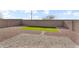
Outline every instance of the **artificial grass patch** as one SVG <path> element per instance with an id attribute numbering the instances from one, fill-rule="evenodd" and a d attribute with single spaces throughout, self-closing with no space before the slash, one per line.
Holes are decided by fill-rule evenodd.
<path id="1" fill-rule="evenodd" d="M 41 31 L 54 32 L 59 32 L 59 29 L 55 27 L 36 27 L 32 26 L 34 27 L 28 26 L 24 26 L 26 27 L 22 27 L 21 30 L 30 30 Z"/>

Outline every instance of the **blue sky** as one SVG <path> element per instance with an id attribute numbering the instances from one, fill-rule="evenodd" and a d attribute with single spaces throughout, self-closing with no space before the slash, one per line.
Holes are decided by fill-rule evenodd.
<path id="1" fill-rule="evenodd" d="M 49 15 L 51 15 L 55 16 L 55 19 L 79 19 L 79 10 L 32 10 L 32 15 L 33 19 L 40 19 L 44 18 Z M 2 13 L 2 17 L 4 18 L 8 18 L 21 19 L 30 19 L 31 17 L 31 10 L 3 10 Z"/>

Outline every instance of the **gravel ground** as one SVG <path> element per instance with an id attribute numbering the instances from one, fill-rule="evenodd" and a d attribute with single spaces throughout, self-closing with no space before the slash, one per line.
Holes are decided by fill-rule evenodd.
<path id="1" fill-rule="evenodd" d="M 10 27 L 6 28 L 0 28 L 0 47 L 7 48 L 24 48 L 25 47 L 32 48 L 36 47 L 34 48 L 55 48 L 53 47 L 58 48 L 72 48 L 77 47 L 78 49 L 79 46 L 74 43 L 76 39 L 75 38 L 75 34 L 73 32 L 66 29 L 60 29 L 60 31 L 56 33 L 47 32 L 35 31 L 24 31 L 19 29 L 22 27 Z"/>
<path id="2" fill-rule="evenodd" d="M 76 45 L 70 38 L 66 37 L 59 36 L 61 37 L 53 36 L 39 35 L 37 35 L 33 34 L 35 35 L 29 34 L 22 34 L 18 35 L 10 39 L 8 39 L 2 42 L 0 42 L 0 47 L 3 48 L 72 48 L 76 47 Z"/>

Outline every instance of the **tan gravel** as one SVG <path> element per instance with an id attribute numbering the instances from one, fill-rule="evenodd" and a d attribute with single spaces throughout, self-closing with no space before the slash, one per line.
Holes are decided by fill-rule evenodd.
<path id="1" fill-rule="evenodd" d="M 31 47 L 42 48 L 54 48 L 52 47 L 60 48 L 58 47 L 66 48 L 64 47 L 68 48 L 70 48 L 73 47 L 71 48 L 78 47 L 79 47 L 79 46 L 74 43 L 75 41 L 75 37 L 74 39 L 75 35 L 73 32 L 66 29 L 60 29 L 60 32 L 54 33 L 48 32 L 34 31 L 24 31 L 20 29 L 22 27 L 9 27 L 7 28 L 0 28 L 0 47 L 5 47 L 3 48 L 7 47 L 10 48 L 8 47 L 13 48 L 18 48 L 18 47 L 22 48 L 26 47 L 33 48 Z"/>
<path id="2" fill-rule="evenodd" d="M 73 48 L 77 46 L 72 40 L 69 39 L 71 38 L 65 37 L 59 36 L 61 37 L 54 36 L 50 36 L 42 35 L 44 36 L 40 35 L 37 35 L 33 34 L 35 35 L 29 34 L 22 34 L 18 35 L 10 39 L 6 40 L 2 42 L 0 42 L 0 47 L 5 48 Z"/>

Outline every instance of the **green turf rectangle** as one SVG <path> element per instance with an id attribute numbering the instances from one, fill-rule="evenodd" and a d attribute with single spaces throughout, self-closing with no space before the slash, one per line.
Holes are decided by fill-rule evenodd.
<path id="1" fill-rule="evenodd" d="M 54 32 L 59 32 L 59 29 L 55 27 L 54 28 L 52 27 L 36 27 L 24 26 L 26 27 L 22 27 L 21 30 L 30 30 L 41 31 Z"/>

